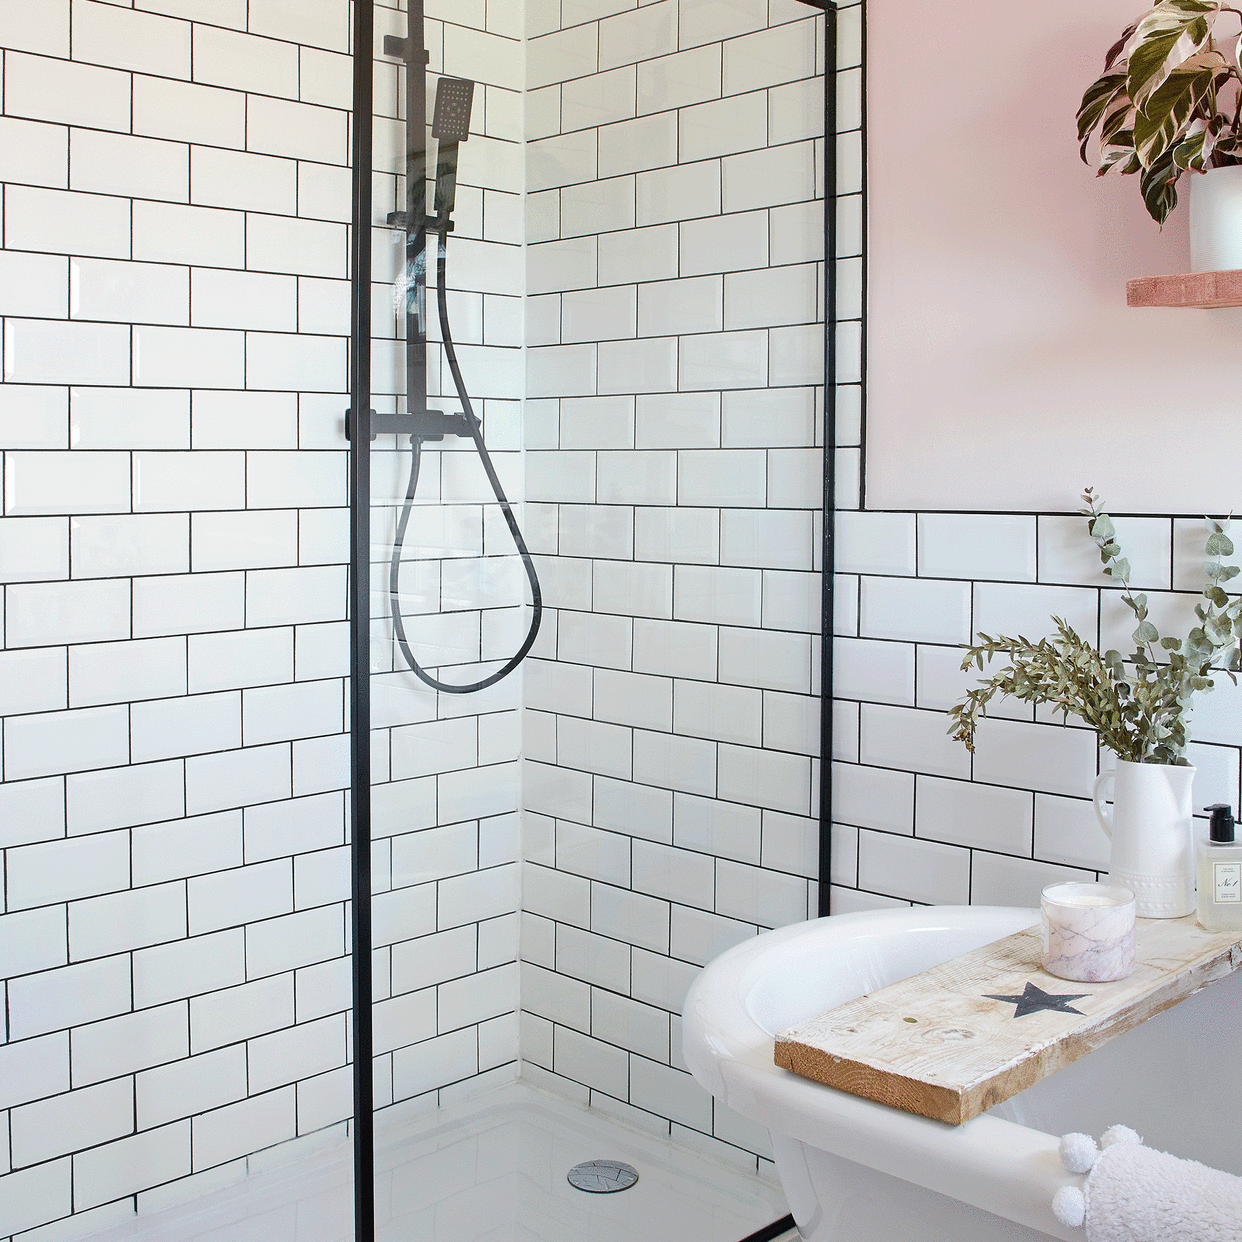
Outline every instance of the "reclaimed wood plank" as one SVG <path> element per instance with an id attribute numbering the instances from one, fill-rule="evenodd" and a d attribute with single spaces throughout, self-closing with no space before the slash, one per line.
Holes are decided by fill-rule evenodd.
<path id="1" fill-rule="evenodd" d="M 1132 279 L 1127 282 L 1127 305 L 1131 307 L 1155 307 L 1222 308 L 1242 305 L 1242 270 L 1224 270 L 1156 276 Z"/>
<path id="2" fill-rule="evenodd" d="M 775 1064 L 836 1088 L 904 1110 L 952 1124 L 962 1124 L 1212 982 L 1242 968 L 1242 934 L 1206 932 L 1189 916 L 1182 919 L 1138 919 L 1136 969 L 1129 978 L 1111 983 L 1082 983 L 1059 979 L 1040 968 L 1041 942 L 1038 926 L 984 946 L 780 1032 L 775 1039 Z"/>

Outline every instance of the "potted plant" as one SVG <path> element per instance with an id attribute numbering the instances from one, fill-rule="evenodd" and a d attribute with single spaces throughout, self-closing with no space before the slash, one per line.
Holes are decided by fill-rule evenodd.
<path id="1" fill-rule="evenodd" d="M 1141 194 L 1152 218 L 1162 225 L 1178 202 L 1176 183 L 1184 171 L 1210 175 L 1192 182 L 1190 234 L 1194 270 L 1242 268 L 1242 178 L 1242 154 L 1242 72 L 1238 26 L 1242 12 L 1217 0 L 1162 0 L 1126 29 L 1106 55 L 1104 73 L 1085 91 L 1077 116 L 1080 155 L 1089 165 L 1088 145 L 1093 134 L 1098 135 L 1097 176 L 1116 170 L 1125 175 L 1139 174 Z"/>
<path id="2" fill-rule="evenodd" d="M 1096 730 L 1101 744 L 1116 756 L 1118 766 L 1098 777 L 1094 793 L 1097 815 L 1112 841 L 1111 875 L 1136 893 L 1139 914 L 1145 917 L 1180 917 L 1194 910 L 1193 848 L 1190 832 L 1192 766 L 1186 761 L 1187 719 L 1195 694 L 1213 689 L 1212 672 L 1220 668 L 1236 683 L 1242 627 L 1242 597 L 1230 596 L 1224 586 L 1241 571 L 1222 562 L 1234 549 L 1223 524 L 1208 518 L 1204 596 L 1195 606 L 1196 622 L 1185 638 L 1162 636 L 1149 616 L 1147 595 L 1130 590 L 1131 568 L 1118 541 L 1114 525 L 1091 488 L 1083 493 L 1089 535 L 1099 548 L 1104 574 L 1121 586 L 1121 599 L 1135 614 L 1134 651 L 1127 659 L 1114 649 L 1103 653 L 1055 616 L 1056 636 L 1034 642 L 1024 637 L 978 634 L 979 644 L 967 647 L 961 670 L 1004 656 L 1010 664 L 969 691 L 962 702 L 950 709 L 950 733 L 973 753 L 978 721 L 995 695 L 1010 696 L 1034 705 L 1051 705 Z M 1111 811 L 1102 802 L 1103 788 L 1115 781 L 1114 805 Z"/>

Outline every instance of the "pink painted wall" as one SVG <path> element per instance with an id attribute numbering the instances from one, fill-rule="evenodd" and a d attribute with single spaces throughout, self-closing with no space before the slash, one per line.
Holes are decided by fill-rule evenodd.
<path id="1" fill-rule="evenodd" d="M 1238 455 L 1242 450 L 1242 310 L 1130 310 L 1124 302 L 1129 277 L 1189 270 L 1184 179 L 1179 185 L 1182 201 L 1161 232 L 1142 207 L 1137 178 L 1097 178 L 1078 158 L 1074 117 L 1082 92 L 1100 71 L 1105 51 L 1137 13 L 1138 0 L 1046 0 L 1038 6 L 994 6 L 985 12 L 964 0 L 868 0 L 868 170 L 870 199 L 867 505 L 874 508 L 1053 510 L 1074 508 L 1080 488 L 1091 483 L 1118 510 L 1197 513 L 1238 509 Z"/>

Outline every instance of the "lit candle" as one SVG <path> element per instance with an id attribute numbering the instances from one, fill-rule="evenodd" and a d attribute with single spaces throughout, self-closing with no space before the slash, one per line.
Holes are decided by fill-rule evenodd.
<path id="1" fill-rule="evenodd" d="M 1046 886 L 1041 895 L 1043 950 L 1042 966 L 1048 973 L 1070 980 L 1100 982 L 1123 979 L 1133 972 L 1135 953 L 1135 897 L 1130 890 L 1115 885 L 1067 882 Z"/>

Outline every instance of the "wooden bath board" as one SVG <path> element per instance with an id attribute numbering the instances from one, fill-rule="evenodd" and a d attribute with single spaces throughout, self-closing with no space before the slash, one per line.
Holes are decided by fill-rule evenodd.
<path id="1" fill-rule="evenodd" d="M 962 1124 L 1202 988 L 1242 967 L 1242 934 L 1205 932 L 1191 915 L 1182 919 L 1138 919 L 1136 969 L 1128 979 L 1110 983 L 1083 983 L 1059 979 L 1042 971 L 1039 926 L 1003 938 L 780 1032 L 775 1041 L 775 1064 L 819 1082 L 897 1108 L 953 1124 Z"/>

